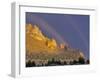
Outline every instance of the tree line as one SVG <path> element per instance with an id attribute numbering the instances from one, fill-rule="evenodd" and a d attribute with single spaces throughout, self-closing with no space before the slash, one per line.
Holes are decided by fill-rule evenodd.
<path id="1" fill-rule="evenodd" d="M 67 62 L 66 60 L 64 61 L 59 60 L 55 60 L 55 58 L 50 59 L 52 60 L 47 60 L 47 63 L 44 64 L 43 62 L 40 64 L 38 64 L 34 61 L 28 60 L 30 61 L 26 62 L 26 67 L 31 67 L 44 66 L 53 66 L 66 65 L 76 65 L 89 64 L 90 63 L 89 60 L 85 60 L 85 59 L 81 57 L 80 56 L 78 60 L 75 60 Z"/>

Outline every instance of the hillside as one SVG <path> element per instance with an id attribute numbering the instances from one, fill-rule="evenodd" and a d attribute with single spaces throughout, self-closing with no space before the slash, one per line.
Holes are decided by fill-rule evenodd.
<path id="1" fill-rule="evenodd" d="M 29 53 L 36 52 L 40 52 L 38 51 L 43 52 L 48 52 L 48 53 L 57 51 L 58 49 L 57 43 L 55 39 L 51 39 L 43 35 L 41 31 L 37 25 L 32 26 L 31 24 L 27 24 L 26 27 L 26 47 L 27 51 L 31 52 Z"/>
<path id="2" fill-rule="evenodd" d="M 58 61 L 60 63 L 59 64 L 63 64 L 65 62 L 67 64 L 72 64 L 69 62 L 77 61 L 75 62 L 79 61 L 79 58 L 85 59 L 85 57 L 83 53 L 79 50 L 78 50 L 71 48 L 65 46 L 67 45 L 60 43 L 62 44 L 58 44 L 56 40 L 54 38 L 50 38 L 48 37 L 44 34 L 42 32 L 39 28 L 39 26 L 30 24 L 27 24 L 26 27 L 26 65 L 29 66 L 31 61 L 33 66 L 34 66 L 33 64 L 34 62 L 35 66 L 47 65 L 49 61 L 51 63 L 48 65 L 54 64 L 52 65 L 57 65 L 58 63 L 55 63 L 54 61 Z M 53 62 L 52 61 L 53 59 Z"/>

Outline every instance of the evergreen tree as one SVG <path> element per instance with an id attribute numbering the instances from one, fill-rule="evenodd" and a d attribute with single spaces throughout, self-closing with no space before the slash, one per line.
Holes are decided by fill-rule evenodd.
<path id="1" fill-rule="evenodd" d="M 85 59 L 83 57 L 79 57 L 79 64 L 85 64 Z"/>

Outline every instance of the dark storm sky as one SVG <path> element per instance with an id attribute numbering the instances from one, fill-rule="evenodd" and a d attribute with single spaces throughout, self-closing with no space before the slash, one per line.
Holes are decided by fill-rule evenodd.
<path id="1" fill-rule="evenodd" d="M 33 13 L 27 12 L 26 15 L 26 22 L 27 24 L 30 23 L 34 25 L 35 24 L 37 24 L 43 32 L 43 33 L 52 38 L 52 37 L 56 39 L 57 41 L 62 43 L 63 41 L 63 40 L 69 44 L 72 48 L 79 49 L 85 54 L 86 58 L 89 58 L 89 15 L 83 15 L 67 14 L 59 14 L 43 13 Z M 48 26 L 49 27 L 44 27 L 44 26 Z M 54 36 L 56 35 L 59 37 Z M 52 28 L 47 28 L 50 27 Z"/>

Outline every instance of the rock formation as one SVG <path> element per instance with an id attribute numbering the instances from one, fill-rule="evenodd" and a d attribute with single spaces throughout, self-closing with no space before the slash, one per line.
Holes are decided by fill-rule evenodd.
<path id="1" fill-rule="evenodd" d="M 80 58 L 85 58 L 84 54 L 80 51 L 75 49 L 69 48 L 67 44 L 67 46 L 64 44 L 63 43 L 59 44 L 57 42 L 54 38 L 50 38 L 48 37 L 44 34 L 43 34 L 38 25 L 27 24 L 26 27 L 26 63 L 28 63 L 30 61 L 34 62 L 36 65 L 41 65 L 39 64 L 43 65 L 42 64 L 44 65 L 48 63 L 48 61 L 51 61 L 51 59 L 55 59 L 56 61 L 60 61 L 61 63 L 66 62 L 67 64 L 71 64 L 69 63 L 73 61 L 78 61 L 79 58 L 82 57 Z"/>

